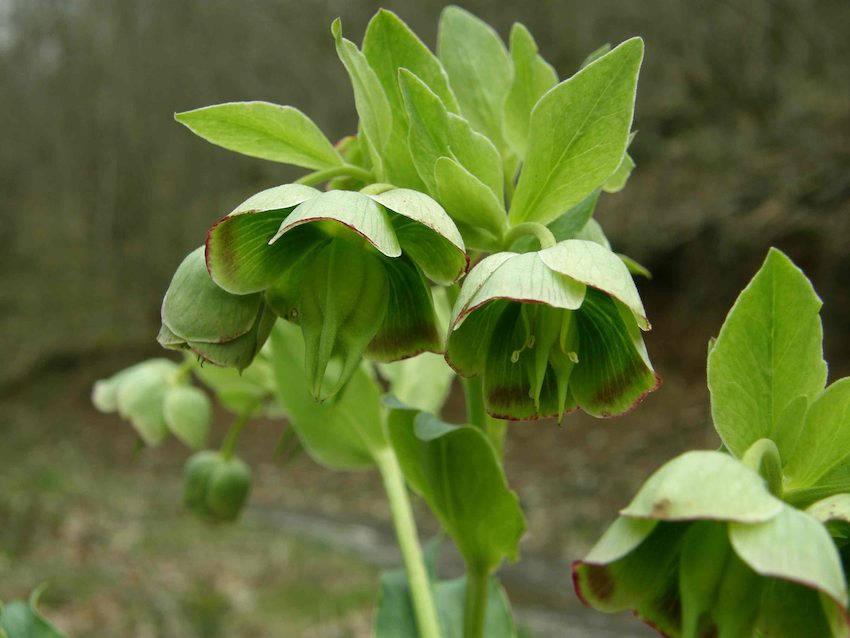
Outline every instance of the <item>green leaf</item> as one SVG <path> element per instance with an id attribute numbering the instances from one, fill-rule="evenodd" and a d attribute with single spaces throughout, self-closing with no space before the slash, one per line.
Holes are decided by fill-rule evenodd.
<path id="1" fill-rule="evenodd" d="M 590 53 L 583 61 L 579 68 L 583 69 L 591 64 L 611 51 L 612 47 L 610 43 L 605 43 L 607 44 L 602 45 Z"/>
<path id="2" fill-rule="evenodd" d="M 506 139 L 515 153 L 523 160 L 526 155 L 530 119 L 532 110 L 542 96 L 559 82 L 557 72 L 538 54 L 537 44 L 530 33 L 524 25 L 515 22 L 510 32 L 510 49 L 514 70 L 513 81 L 506 99 L 504 110 L 504 131 Z"/>
<path id="3" fill-rule="evenodd" d="M 771 579 L 765 581 L 762 587 L 757 625 L 758 636 L 805 636 L 830 638 L 845 637 L 849 635 L 845 610 L 819 592 L 797 584 L 780 580 Z M 751 592 L 745 594 L 750 597 Z"/>
<path id="4" fill-rule="evenodd" d="M 389 436 L 407 481 L 426 501 L 447 532 L 453 539 L 470 570 L 488 573 L 497 567 L 505 557 L 516 561 L 519 540 L 525 528 L 524 518 L 515 493 L 509 489 L 496 453 L 486 436 L 477 428 L 448 426 L 441 435 L 434 436 L 433 427 L 427 441 L 421 437 L 438 419 L 425 413 L 410 409 L 396 403 L 392 405 L 388 419 Z"/>
<path id="5" fill-rule="evenodd" d="M 272 361 L 278 399 L 305 448 L 313 459 L 331 469 L 353 469 L 373 467 L 373 451 L 387 448 L 387 444 L 383 434 L 379 387 L 373 377 L 361 367 L 356 371 L 347 385 L 331 402 L 317 403 L 310 393 L 304 373 L 304 351 L 303 342 L 297 326 L 279 321 L 271 335 Z"/>
<path id="6" fill-rule="evenodd" d="M 486 137 L 474 131 L 466 120 L 449 112 L 438 96 L 419 78 L 406 69 L 400 69 L 399 80 L 407 114 L 410 124 L 409 143 L 411 155 L 421 178 L 432 194 L 436 188 L 434 171 L 437 160 L 443 156 L 453 158 L 492 190 L 502 208 L 503 173 L 498 151 Z"/>
<path id="7" fill-rule="evenodd" d="M 332 32 L 336 45 L 337 54 L 348 72 L 353 88 L 356 109 L 360 120 L 360 124 L 368 146 L 369 154 L 377 175 L 381 180 L 383 171 L 382 153 L 390 138 L 393 127 L 393 117 L 390 103 L 378 77 L 361 51 L 350 41 L 342 37 L 341 21 L 338 17 L 332 24 Z"/>
<path id="8" fill-rule="evenodd" d="M 805 510 L 825 526 L 839 547 L 846 545 L 850 540 L 850 494 L 842 492 L 816 502 Z"/>
<path id="9" fill-rule="evenodd" d="M 199 449 L 204 446 L 209 434 L 212 416 L 212 407 L 206 394 L 193 386 L 172 386 L 166 392 L 163 405 L 163 415 L 167 426 L 170 432 L 192 449 Z"/>
<path id="10" fill-rule="evenodd" d="M 263 357 L 257 357 L 248 368 L 244 369 L 241 373 L 234 369 L 215 366 L 199 366 L 194 369 L 194 374 L 215 393 L 217 399 L 225 408 L 238 415 L 243 413 L 250 409 L 257 409 L 265 399 L 269 398 L 274 390 L 274 381 L 269 364 Z"/>
<path id="11" fill-rule="evenodd" d="M 577 238 L 580 232 L 591 222 L 598 200 L 601 190 L 597 189 L 565 213 L 547 225 L 549 229 L 558 241 Z"/>
<path id="12" fill-rule="evenodd" d="M 777 516 L 784 506 L 781 502 L 769 493 L 761 477 L 756 473 L 731 456 L 719 452 L 707 451 L 691 451 L 679 456 L 665 464 L 646 481 L 632 501 L 620 513 L 625 516 L 671 521 L 699 520 L 736 521 L 749 524 L 767 521 Z"/>
<path id="13" fill-rule="evenodd" d="M 402 252 L 386 211 L 368 196 L 358 192 L 348 191 L 327 191 L 298 205 L 282 222 L 278 231 L 271 239 L 269 243 L 273 245 L 299 226 L 320 220 L 329 220 L 340 223 L 361 235 L 383 254 L 389 257 L 398 257 Z"/>
<path id="14" fill-rule="evenodd" d="M 207 240 L 207 266 L 211 276 L 218 286 L 234 294 L 246 294 L 266 289 L 284 273 L 295 262 L 298 247 L 309 242 L 313 229 L 302 229 L 297 236 L 270 246 L 269 242 L 294 207 L 321 194 L 316 189 L 298 184 L 286 184 L 259 192 L 248 199 L 210 229 Z"/>
<path id="15" fill-rule="evenodd" d="M 464 116 L 475 130 L 487 136 L 504 153 L 506 149 L 502 128 L 502 117 L 505 101 L 511 85 L 513 73 L 511 59 L 500 37 L 490 26 L 470 13 L 458 7 L 450 6 L 443 10 L 440 18 L 437 49 Z"/>
<path id="16" fill-rule="evenodd" d="M 528 221 L 548 223 L 583 200 L 606 181 L 621 163 L 628 143 L 633 113 L 637 79 L 643 55 L 643 41 L 639 38 L 632 38 L 547 93 L 536 105 L 531 116 L 527 158 L 519 180 L 509 215 L 512 224 Z"/>
<path id="17" fill-rule="evenodd" d="M 296 108 L 264 102 L 235 102 L 211 106 L 176 114 L 175 119 L 189 128 L 192 132 L 216 145 L 249 156 L 318 170 L 343 165 L 342 158 L 331 143 L 310 118 Z"/>
<path id="18" fill-rule="evenodd" d="M 766 521 L 756 524 L 730 523 L 729 536 L 733 547 L 740 558 L 761 576 L 780 578 L 818 590 L 845 607 L 849 601 L 839 555 L 825 527 L 811 515 L 783 504 L 779 514 Z"/>
<path id="19" fill-rule="evenodd" d="M 398 71 L 403 68 L 408 70 L 422 80 L 440 99 L 451 112 L 458 112 L 458 107 L 456 99 L 449 85 L 448 77 L 440 62 L 418 37 L 396 14 L 385 9 L 380 9 L 370 21 L 364 36 L 362 50 L 364 55 L 375 72 L 392 106 L 394 117 L 397 113 L 404 121 L 404 105 L 398 82 Z"/>
<path id="20" fill-rule="evenodd" d="M 8 638 L 67 638 L 65 634 L 61 632 L 46 620 L 36 609 L 37 600 L 43 588 L 39 588 L 34 591 L 30 598 L 29 604 L 19 601 L 14 601 L 4 606 L 0 606 L 0 636 L 8 636 Z"/>
<path id="21" fill-rule="evenodd" d="M 804 274 L 781 252 L 771 249 L 762 267 L 735 302 L 708 357 L 708 380 L 714 424 L 726 447 L 738 457 L 759 438 L 771 438 L 777 443 L 783 460 L 788 462 L 805 449 L 798 445 L 796 433 L 800 420 L 782 417 L 786 409 L 799 413 L 801 405 L 795 398 L 802 396 L 811 401 L 822 391 L 828 371 L 822 355 L 822 329 L 819 313 L 821 303 Z M 794 436 L 782 430 L 794 426 Z"/>
<path id="22" fill-rule="evenodd" d="M 804 424 L 797 437 L 794 445 L 788 452 L 789 456 L 785 468 L 788 490 L 817 485 L 822 477 L 830 473 L 829 480 L 834 481 L 837 476 L 829 471 L 838 466 L 846 466 L 850 456 L 850 378 L 843 378 L 829 386 L 809 407 L 805 415 Z M 846 477 L 850 482 L 850 472 L 846 472 Z"/>
<path id="23" fill-rule="evenodd" d="M 458 226 L 466 244 L 473 248 L 484 250 L 499 249 L 507 226 L 507 219 L 503 208 L 493 191 L 456 161 L 448 157 L 439 157 L 434 166 L 434 174 L 436 186 L 436 196 Z"/>
<path id="24" fill-rule="evenodd" d="M 636 166 L 634 161 L 628 153 L 627 153 L 615 171 L 602 186 L 602 190 L 608 193 L 616 193 L 622 190 L 626 185 L 632 172 Z"/>
<path id="25" fill-rule="evenodd" d="M 646 540 L 659 522 L 654 519 L 637 519 L 624 516 L 619 516 L 604 533 L 585 558 L 584 562 L 602 565 L 614 562 L 626 556 Z"/>
<path id="26" fill-rule="evenodd" d="M 430 353 L 426 352 L 418 356 L 391 363 L 377 365 L 380 375 L 389 382 L 390 392 L 404 404 L 423 411 L 438 414 L 447 398 L 455 375 L 441 354 Z"/>

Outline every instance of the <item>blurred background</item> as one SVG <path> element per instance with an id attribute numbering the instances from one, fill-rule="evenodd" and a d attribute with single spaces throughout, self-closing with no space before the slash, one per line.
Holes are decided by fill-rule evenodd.
<path id="1" fill-rule="evenodd" d="M 271 455 L 281 424 L 264 422 L 247 435 L 241 449 L 257 474 L 250 511 L 237 526 L 214 528 L 191 521 L 180 509 L 181 469 L 187 452 L 176 443 L 136 454 L 130 426 L 89 407 L 91 382 L 160 351 L 156 344 L 161 296 L 181 258 L 203 241 L 206 228 L 254 192 L 298 177 L 294 169 L 228 153 L 195 137 L 171 119 L 174 112 L 229 100 L 266 100 L 296 106 L 310 115 L 333 140 L 354 131 L 355 115 L 348 78 L 336 57 L 328 26 L 341 15 L 346 36 L 359 42 L 368 19 L 381 5 L 397 12 L 432 47 L 443 2 L 324 0 L 0 0 L 0 227 L 6 240 L 0 262 L 0 599 L 20 598 L 43 580 L 49 583 L 41 608 L 75 637 L 369 636 L 378 569 L 399 562 L 376 474 L 331 474 L 302 455 L 284 462 Z M 665 385 L 629 416 L 608 422 L 572 415 L 561 429 L 549 422 L 511 427 L 506 471 L 529 516 L 523 561 L 502 571 L 525 636 L 649 636 L 634 620 L 584 611 L 572 593 L 568 563 L 584 553 L 654 467 L 685 449 L 718 445 L 710 425 L 704 366 L 707 339 L 717 332 L 732 302 L 773 245 L 785 250 L 808 274 L 822 298 L 826 353 L 833 379 L 850 373 L 850 4 L 845 0 L 618 1 L 461 2 L 506 37 L 513 21 L 525 22 L 562 78 L 572 75 L 586 55 L 600 45 L 642 34 L 648 47 L 639 85 L 632 154 L 638 165 L 625 191 L 602 198 L 598 215 L 614 246 L 649 267 L 655 278 L 639 283 L 654 328 L 646 343 Z M 435 527 L 420 507 L 425 531 Z M 227 425 L 222 413 L 216 435 Z"/>

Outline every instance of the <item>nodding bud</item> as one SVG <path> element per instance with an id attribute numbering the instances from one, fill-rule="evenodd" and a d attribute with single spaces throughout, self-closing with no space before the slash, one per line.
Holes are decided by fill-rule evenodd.
<path id="1" fill-rule="evenodd" d="M 207 271 L 203 246 L 189 254 L 179 266 L 165 295 L 161 310 L 162 324 L 157 340 L 164 348 L 192 351 L 201 359 L 217 365 L 241 370 L 248 367 L 267 339 L 276 317 L 266 304 L 261 293 L 241 295 L 231 294 L 215 284 Z"/>
<path id="2" fill-rule="evenodd" d="M 207 520 L 219 522 L 232 521 L 238 517 L 246 502 L 252 482 L 252 474 L 250 468 L 241 460 L 235 457 L 226 458 L 219 452 L 206 450 L 194 454 L 186 463 L 184 474 L 184 506 L 192 513 Z"/>

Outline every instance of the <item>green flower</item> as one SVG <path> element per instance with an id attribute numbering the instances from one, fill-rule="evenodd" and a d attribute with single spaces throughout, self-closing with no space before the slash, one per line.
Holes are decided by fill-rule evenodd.
<path id="1" fill-rule="evenodd" d="M 805 512 L 791 507 L 772 495 L 758 473 L 724 452 L 689 452 L 665 464 L 648 481 L 588 555 L 572 567 L 576 591 L 585 603 L 601 611 L 631 610 L 665 635 L 676 638 L 776 636 L 849 636 L 850 626 L 846 610 L 848 596 L 839 555 L 823 522 L 825 512 L 835 512 L 829 505 Z"/>
<path id="2" fill-rule="evenodd" d="M 444 285 L 453 282 L 465 271 L 467 262 L 462 239 L 450 218 L 434 200 L 416 191 L 390 188 L 381 192 L 321 191 L 291 183 L 264 191 L 249 199 L 211 229 L 207 243 L 207 262 L 212 279 L 223 289 L 238 296 L 264 292 L 267 302 L 278 315 L 300 325 L 305 343 L 307 376 L 312 393 L 321 400 L 335 394 L 351 378 L 363 354 L 377 361 L 394 361 L 428 351 L 441 352 L 443 348 L 427 278 Z"/>
<path id="3" fill-rule="evenodd" d="M 595 416 L 610 416 L 627 411 L 658 384 L 639 331 L 650 327 L 629 271 L 617 255 L 592 241 L 568 240 L 538 252 L 520 254 L 505 252 L 486 257 L 468 274 L 454 308 L 446 357 L 451 366 L 462 376 L 482 375 L 487 409 L 492 416 L 509 419 L 528 419 L 559 415 L 578 407 Z"/>
<path id="4" fill-rule="evenodd" d="M 179 266 L 164 297 L 161 313 L 162 326 L 157 340 L 164 348 L 193 351 L 199 358 L 217 365 L 241 370 L 248 367 L 267 339 L 276 318 L 260 294 L 238 295 L 230 294 L 216 285 L 209 276 L 204 257 L 204 248 L 200 247 L 188 255 Z"/>

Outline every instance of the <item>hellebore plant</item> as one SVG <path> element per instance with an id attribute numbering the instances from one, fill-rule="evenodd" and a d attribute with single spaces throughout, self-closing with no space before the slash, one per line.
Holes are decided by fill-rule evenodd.
<path id="1" fill-rule="evenodd" d="M 350 76 L 359 123 L 356 132 L 335 145 L 298 109 L 262 102 L 228 103 L 180 113 L 175 118 L 199 136 L 232 151 L 311 170 L 294 184 L 276 185 L 252 196 L 211 227 L 204 244 L 181 262 L 162 303 L 161 345 L 188 353 L 182 364 L 156 359 L 133 367 L 95 385 L 94 404 L 128 418 L 145 444 L 155 446 L 170 432 L 197 451 L 186 465 L 184 502 L 189 510 L 215 522 L 235 519 L 250 493 L 251 469 L 233 455 L 241 432 L 254 416 L 285 417 L 304 449 L 319 463 L 336 470 L 377 468 L 383 479 L 405 567 L 382 575 L 374 628 L 378 638 L 516 636 L 508 601 L 494 574 L 504 559 L 516 560 L 526 521 L 501 467 L 506 421 L 557 416 L 578 408 L 599 418 L 625 413 L 659 384 L 640 335 L 650 326 L 631 274 L 646 274 L 638 264 L 613 252 L 593 214 L 600 196 L 623 189 L 634 164 L 627 152 L 643 44 L 639 38 L 593 52 L 573 76 L 561 82 L 523 25 L 513 25 L 508 49 L 493 29 L 462 9 L 450 6 L 441 15 L 436 56 L 391 12 L 379 11 L 369 23 L 361 48 L 343 37 L 339 20 L 331 26 L 338 56 Z M 781 328 L 741 300 L 713 349 L 710 362 L 713 411 L 727 451 L 686 456 L 660 471 L 586 560 L 576 565 L 576 581 L 584 599 L 602 609 L 633 608 L 672 635 L 701 636 L 716 626 L 720 636 L 776 635 L 759 618 L 790 600 L 832 632 L 842 627 L 846 590 L 833 543 L 821 520 L 844 519 L 844 500 L 816 503 L 808 515 L 797 509 L 842 491 L 844 458 L 831 443 L 829 402 L 843 397 L 842 390 L 822 390 L 826 369 L 795 353 L 819 351 L 820 334 L 795 332 L 784 314 Z M 407 489 L 421 495 L 466 562 L 467 574 L 456 580 L 441 580 L 419 543 Z M 193 374 L 237 417 L 219 452 L 204 450 L 211 410 L 205 393 L 189 384 Z M 468 423 L 456 426 L 439 419 L 455 373 L 464 378 Z M 797 285 L 784 260 L 773 253 L 767 273 L 779 293 Z M 787 357 L 795 380 L 769 373 Z M 814 304 L 801 293 L 786 305 L 799 321 L 797 303 Z M 817 446 L 819 462 L 809 462 L 806 445 Z M 741 351 L 758 360 L 735 362 Z M 743 321 L 753 335 L 736 335 Z"/>
<path id="2" fill-rule="evenodd" d="M 668 636 L 685 638 L 770 636 L 807 637 L 850 636 L 847 586 L 843 569 L 850 527 L 850 379 L 839 379 L 826 388 L 827 368 L 822 352 L 821 304 L 807 278 L 781 253 L 772 249 L 761 269 L 738 299 L 708 353 L 708 380 L 714 424 L 724 446 L 718 451 L 691 451 L 669 462 L 649 478 L 590 553 L 573 567 L 576 590 L 585 603 L 604 611 L 630 610 Z"/>

